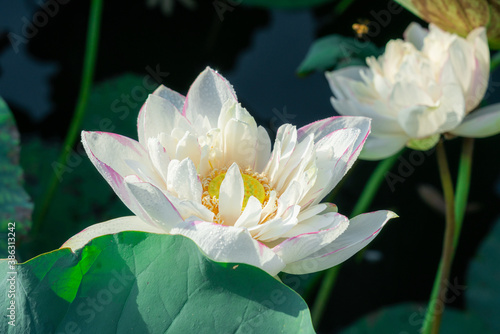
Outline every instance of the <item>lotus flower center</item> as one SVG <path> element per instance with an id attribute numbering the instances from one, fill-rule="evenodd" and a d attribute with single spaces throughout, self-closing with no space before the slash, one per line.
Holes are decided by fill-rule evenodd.
<path id="1" fill-rule="evenodd" d="M 240 170 L 244 186 L 244 197 L 242 205 L 242 211 L 244 210 L 250 197 L 253 196 L 261 202 L 263 208 L 267 204 L 271 190 L 268 179 L 265 174 L 261 174 L 253 171 L 250 169 L 245 170 Z M 214 222 L 224 224 L 220 217 L 219 210 L 219 195 L 221 185 L 226 175 L 227 168 L 215 169 L 207 176 L 202 178 L 203 193 L 202 198 L 202 204 L 209 209 L 215 214 Z"/>
<path id="2" fill-rule="evenodd" d="M 242 177 L 244 185 L 244 191 L 243 208 L 245 208 L 249 198 L 252 196 L 256 197 L 262 204 L 265 200 L 266 192 L 263 185 L 255 178 L 247 174 L 243 174 Z M 225 177 L 226 173 L 225 172 L 220 174 L 211 180 L 208 186 L 208 192 L 211 197 L 219 198 L 219 193 L 221 184 Z"/>

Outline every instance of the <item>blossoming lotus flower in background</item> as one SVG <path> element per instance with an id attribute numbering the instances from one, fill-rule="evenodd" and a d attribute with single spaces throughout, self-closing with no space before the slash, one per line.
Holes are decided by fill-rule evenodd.
<path id="1" fill-rule="evenodd" d="M 484 28 L 478 28 L 469 33 L 466 39 L 446 32 L 431 24 L 428 31 L 417 24 L 412 22 L 405 32 L 405 40 L 392 40 L 388 42 L 384 54 L 377 59 L 373 57 L 366 58 L 368 67 L 356 66 L 325 73 L 335 97 L 331 97 L 333 106 L 341 115 L 358 115 L 372 118 L 372 133 L 368 139 L 361 154 L 361 158 L 371 160 L 383 159 L 396 153 L 405 146 L 415 149 L 426 150 L 434 146 L 443 133 L 468 137 L 486 137 L 500 132 L 500 104 L 493 105 L 469 113 L 478 106 L 487 89 L 489 74 L 490 57 Z"/>
<path id="2" fill-rule="evenodd" d="M 270 139 L 265 129 L 257 125 L 253 117 L 239 105 L 231 85 L 215 71 L 208 68 L 196 78 L 186 97 L 162 86 L 150 95 L 140 111 L 138 121 L 138 141 L 117 134 L 98 132 L 82 132 L 82 142 L 92 162 L 121 199 L 136 216 L 120 218 L 91 226 L 62 245 L 76 250 L 96 236 L 130 230 L 184 235 L 192 240 L 214 261 L 245 263 L 259 267 L 274 276 L 281 271 L 300 274 L 322 270 L 333 266 L 347 259 L 371 241 L 394 214 L 389 211 L 379 211 L 358 216 L 350 220 L 336 212 L 336 205 L 320 202 L 334 187 L 355 161 L 369 132 L 370 120 L 363 117 L 333 117 L 319 121 L 298 129 L 287 123 L 278 129 L 273 151 Z"/>

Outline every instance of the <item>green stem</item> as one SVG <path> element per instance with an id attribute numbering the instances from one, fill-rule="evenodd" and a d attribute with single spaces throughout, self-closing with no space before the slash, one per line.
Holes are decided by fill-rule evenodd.
<path id="1" fill-rule="evenodd" d="M 351 218 L 366 211 L 372 202 L 387 173 L 395 163 L 403 151 L 403 150 L 398 153 L 380 162 L 375 169 L 365 186 L 362 193 L 351 214 Z M 322 318 L 329 298 L 333 289 L 339 270 L 340 272 L 341 264 L 338 265 L 327 270 L 324 276 L 318 292 L 318 294 L 312 308 L 312 319 L 314 327 L 318 329 Z"/>
<path id="2" fill-rule="evenodd" d="M 460 235 L 465 212 L 470 185 L 470 180 L 472 163 L 472 159 L 474 140 L 473 138 L 464 138 L 458 173 L 458 176 L 455 203 L 455 210 L 456 222 L 454 240 L 454 248 L 457 247 Z M 441 279 L 441 273 L 443 264 L 441 259 L 438 269 L 438 274 L 436 275 L 430 300 L 436 300 L 439 292 L 439 286 Z M 424 329 L 429 327 L 431 325 L 424 322 Z"/>
<path id="3" fill-rule="evenodd" d="M 357 160 L 351 167 L 349 170 L 330 193 L 324 200 L 324 202 L 331 203 L 333 203 L 336 197 L 341 190 L 344 184 L 351 174 L 353 174 L 359 164 L 359 160 Z"/>
<path id="4" fill-rule="evenodd" d="M 327 270 L 322 282 L 316 299 L 312 308 L 312 321 L 314 328 L 318 329 L 324 313 L 325 308 L 329 299 L 331 292 L 335 284 L 337 276 L 342 266 L 338 265 Z"/>
<path id="5" fill-rule="evenodd" d="M 474 142 L 474 138 L 464 138 L 458 173 L 456 192 L 455 205 L 456 226 L 455 231 L 454 245 L 456 249 L 458 243 L 465 213 L 470 186 L 471 173 Z"/>
<path id="6" fill-rule="evenodd" d="M 442 254 L 440 265 L 436 276 L 437 284 L 437 288 L 434 288 L 431 297 L 425 318 L 422 333 L 426 334 L 431 333 L 438 334 L 444 309 L 444 300 L 446 295 L 448 280 L 455 249 L 454 245 L 455 241 L 455 203 L 453 186 L 447 160 L 443 141 L 440 141 L 437 145 L 436 151 L 440 176 L 446 205 L 446 223 Z M 434 295 L 434 289 L 438 290 Z"/>
<path id="7" fill-rule="evenodd" d="M 69 155 L 79 135 L 80 127 L 87 105 L 93 80 L 97 55 L 102 8 L 103 0 L 92 0 L 91 4 L 87 34 L 86 47 L 83 70 L 79 94 L 73 118 L 72 120 L 58 160 L 58 165 L 65 165 Z M 60 179 L 54 172 L 51 177 L 43 197 L 42 198 L 42 203 L 35 216 L 33 228 L 33 232 L 36 236 L 40 229 L 43 220 L 47 212 Z"/>
<path id="8" fill-rule="evenodd" d="M 361 195 L 353 209 L 350 217 L 354 217 L 366 211 L 372 202 L 377 192 L 387 173 L 392 167 L 400 156 L 404 150 L 403 150 L 398 153 L 380 162 L 375 169 L 365 186 Z"/>

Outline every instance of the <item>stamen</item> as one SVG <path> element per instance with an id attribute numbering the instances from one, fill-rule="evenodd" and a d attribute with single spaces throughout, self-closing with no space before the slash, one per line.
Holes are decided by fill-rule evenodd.
<path id="1" fill-rule="evenodd" d="M 209 175 L 202 179 L 203 192 L 202 197 L 202 204 L 214 213 L 214 223 L 224 224 L 219 212 L 219 197 L 220 187 L 225 177 L 228 168 L 222 168 L 220 169 L 213 169 Z M 259 200 L 264 208 L 269 200 L 270 192 L 272 190 L 268 179 L 264 173 L 257 173 L 248 168 L 247 170 L 241 171 L 244 184 L 244 197 L 242 211 L 243 211 L 247 204 L 249 197 L 253 196 Z M 275 211 L 273 213 L 267 216 L 263 221 L 259 222 L 259 225 L 275 216 Z"/>

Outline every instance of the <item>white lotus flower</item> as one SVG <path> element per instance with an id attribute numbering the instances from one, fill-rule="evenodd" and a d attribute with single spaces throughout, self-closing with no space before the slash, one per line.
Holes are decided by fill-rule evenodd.
<path id="1" fill-rule="evenodd" d="M 487 89 L 489 74 L 490 56 L 484 28 L 475 28 L 465 39 L 454 34 L 450 34 L 430 23 L 429 32 L 417 24 L 412 22 L 405 32 L 405 40 L 389 40 L 384 54 L 377 59 L 373 57 L 366 58 L 368 67 L 355 66 L 325 73 L 335 97 L 331 99 L 333 106 L 341 115 L 358 115 L 372 118 L 372 133 L 368 139 L 361 154 L 361 158 L 371 160 L 386 158 L 396 153 L 405 146 L 416 149 L 425 150 L 434 146 L 442 133 L 468 137 L 486 137 L 500 132 L 500 103 L 465 115 L 478 106 Z"/>
<path id="2" fill-rule="evenodd" d="M 279 128 L 272 153 L 270 139 L 265 129 L 257 126 L 253 117 L 238 104 L 235 93 L 229 83 L 213 70 L 208 68 L 198 76 L 185 97 L 163 86 L 150 95 L 140 111 L 138 122 L 139 141 L 111 133 L 82 132 L 82 141 L 90 159 L 122 200 L 136 216 L 121 218 L 91 226 L 66 242 L 63 246 L 78 249 L 96 236 L 130 230 L 183 235 L 192 239 L 211 258 L 216 261 L 245 263 L 259 267 L 274 276 L 281 271 L 297 274 L 319 271 L 343 262 L 372 240 L 394 213 L 387 211 L 380 211 L 361 215 L 349 220 L 336 212 L 336 205 L 319 203 L 334 187 L 355 161 L 369 132 L 370 120 L 363 117 L 332 117 L 297 129 L 288 123 Z"/>

